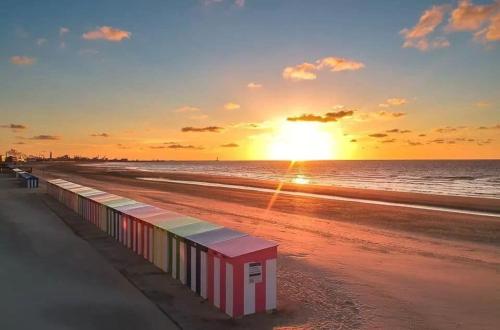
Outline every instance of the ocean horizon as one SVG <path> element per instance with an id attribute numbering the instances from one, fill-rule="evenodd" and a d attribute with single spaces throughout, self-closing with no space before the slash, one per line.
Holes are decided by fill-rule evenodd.
<path id="1" fill-rule="evenodd" d="M 293 163 L 289 161 L 146 161 L 94 163 L 85 165 L 97 166 L 110 169 L 135 170 L 146 172 L 163 173 L 171 172 L 209 175 L 264 180 L 282 181 L 303 184 L 320 185 L 405 192 L 471 197 L 493 198 L 500 199 L 500 160 L 326 160 L 324 161 L 302 161 Z"/>

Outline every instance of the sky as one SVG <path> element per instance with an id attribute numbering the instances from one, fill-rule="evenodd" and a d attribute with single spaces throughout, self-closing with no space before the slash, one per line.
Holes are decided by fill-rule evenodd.
<path id="1" fill-rule="evenodd" d="M 500 1 L 429 1 L 271 0 L 93 1 L 41 1 L 3 0 L 0 6 L 0 152 L 13 148 L 29 155 L 77 155 L 93 157 L 176 160 L 219 159 L 431 159 L 500 158 Z"/>

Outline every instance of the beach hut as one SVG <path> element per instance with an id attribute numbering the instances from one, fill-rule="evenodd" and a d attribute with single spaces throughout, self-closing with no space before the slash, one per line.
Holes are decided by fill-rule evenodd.
<path id="1" fill-rule="evenodd" d="M 188 264 L 187 269 L 187 283 L 190 289 L 206 299 L 208 298 L 207 291 L 207 282 L 208 278 L 207 263 L 207 254 L 208 250 L 207 246 L 241 237 L 247 236 L 248 235 L 228 228 L 220 228 L 187 236 L 185 238 L 187 249 L 187 260 Z"/>
<path id="2" fill-rule="evenodd" d="M 38 178 L 29 173 L 25 172 L 17 172 L 18 176 L 18 177 L 21 181 L 22 185 L 23 186 L 27 188 L 38 188 Z"/>
<path id="3" fill-rule="evenodd" d="M 208 298 L 210 302 L 230 316 L 235 317 L 266 311 L 274 310 L 276 306 L 276 282 L 277 260 L 277 243 L 250 236 L 245 236 L 208 245 Z"/>

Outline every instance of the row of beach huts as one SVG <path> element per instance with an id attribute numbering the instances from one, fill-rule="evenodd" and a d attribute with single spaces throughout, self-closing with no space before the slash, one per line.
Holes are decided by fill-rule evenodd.
<path id="1" fill-rule="evenodd" d="M 25 170 L 19 168 L 14 165 L 8 164 L 10 165 L 1 166 L 0 169 L 0 173 L 5 173 L 13 175 L 18 179 L 21 185 L 22 186 L 26 188 L 38 188 L 39 186 L 39 179 L 31 173 Z"/>
<path id="2" fill-rule="evenodd" d="M 183 215 L 130 199 L 60 179 L 47 180 L 47 193 L 79 214 L 84 220 L 90 222 L 122 244 L 166 272 L 203 298 L 230 316 L 235 317 L 276 309 L 277 301 L 277 243 L 259 238 L 192 217 Z"/>

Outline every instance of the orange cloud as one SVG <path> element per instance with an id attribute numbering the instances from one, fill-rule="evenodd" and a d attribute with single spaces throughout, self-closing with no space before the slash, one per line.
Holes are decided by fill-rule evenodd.
<path id="1" fill-rule="evenodd" d="M 105 40 L 113 42 L 119 42 L 125 39 L 130 39 L 131 32 L 126 31 L 107 26 L 103 26 L 95 30 L 87 32 L 82 35 L 83 39 L 88 40 Z"/>
<path id="2" fill-rule="evenodd" d="M 11 56 L 10 61 L 11 63 L 17 65 L 31 65 L 35 63 L 36 62 L 36 58 L 32 57 L 15 55 L 17 56 Z"/>
<path id="3" fill-rule="evenodd" d="M 350 110 L 349 111 L 345 111 L 333 112 L 327 113 L 323 116 L 311 114 L 304 114 L 300 116 L 296 117 L 288 117 L 287 120 L 290 121 L 296 121 L 317 122 L 326 123 L 331 122 L 335 122 L 344 117 L 351 116 L 353 115 L 354 111 Z"/>
<path id="4" fill-rule="evenodd" d="M 190 106 L 184 106 L 179 108 L 178 108 L 174 110 L 174 112 L 179 113 L 189 113 L 202 111 L 199 108 Z"/>
<path id="5" fill-rule="evenodd" d="M 472 4 L 469 0 L 461 0 L 457 8 L 452 11 L 451 15 L 447 29 L 451 31 L 474 31 L 479 29 L 488 19 L 496 11 L 500 8 L 500 2 L 496 2 L 489 5 L 476 5 Z"/>
<path id="6" fill-rule="evenodd" d="M 259 89 L 263 87 L 262 84 L 251 82 L 246 86 L 250 89 Z"/>
<path id="7" fill-rule="evenodd" d="M 475 106 L 478 107 L 484 108 L 489 107 L 492 105 L 489 102 L 485 101 L 479 101 L 475 103 Z"/>
<path id="8" fill-rule="evenodd" d="M 311 80 L 315 80 L 318 76 L 314 73 L 317 69 L 315 65 L 307 62 L 301 64 L 294 67 L 286 67 L 283 72 L 283 78 L 289 80 L 294 81 Z"/>
<path id="9" fill-rule="evenodd" d="M 291 81 L 314 80 L 317 78 L 317 72 L 324 69 L 328 69 L 332 72 L 351 71 L 359 70 L 365 67 L 364 63 L 350 59 L 330 56 L 332 57 L 327 57 L 317 60 L 314 64 L 307 62 L 291 67 L 286 67 L 282 74 L 283 78 Z"/>
<path id="10" fill-rule="evenodd" d="M 238 104 L 233 102 L 229 102 L 225 104 L 224 107 L 227 110 L 236 110 L 240 108 L 241 106 Z"/>
<path id="11" fill-rule="evenodd" d="M 475 33 L 475 39 L 479 41 L 485 42 L 498 41 L 500 40 L 500 11 L 499 13 L 492 17 L 488 26 L 481 30 Z"/>
<path id="12" fill-rule="evenodd" d="M 39 135 L 31 138 L 33 140 L 60 140 L 60 137 L 51 135 Z"/>
<path id="13" fill-rule="evenodd" d="M 406 115 L 406 113 L 402 112 L 391 112 L 381 111 L 377 114 L 380 116 L 385 117 L 397 117 L 395 118 L 401 117 Z"/>
<path id="14" fill-rule="evenodd" d="M 212 132 L 216 133 L 220 132 L 223 128 L 222 127 L 214 126 L 209 126 L 207 127 L 200 127 L 202 128 L 194 127 L 185 127 L 180 130 L 183 132 Z"/>
<path id="15" fill-rule="evenodd" d="M 108 133 L 95 133 L 90 135 L 93 137 L 104 137 L 106 138 L 110 136 Z"/>
<path id="16" fill-rule="evenodd" d="M 226 144 L 222 144 L 221 147 L 228 148 L 232 148 L 239 147 L 239 145 L 235 143 L 230 143 Z"/>
<path id="17" fill-rule="evenodd" d="M 28 127 L 22 124 L 12 124 L 12 123 L 8 125 L 0 125 L 1 128 L 9 128 L 15 131 L 18 130 L 28 129 L 26 128 Z"/>
<path id="18" fill-rule="evenodd" d="M 352 71 L 361 69 L 365 67 L 364 63 L 344 58 L 334 57 L 327 57 L 317 61 L 318 64 L 316 69 L 320 70 L 324 68 L 331 69 L 329 70 L 333 72 L 346 71 Z"/>
<path id="19" fill-rule="evenodd" d="M 428 40 L 428 36 L 435 31 L 435 30 L 442 22 L 446 13 L 450 10 L 450 5 L 442 5 L 440 6 L 434 6 L 424 12 L 419 19 L 419 21 L 412 29 L 404 29 L 399 33 L 404 36 L 405 40 L 403 44 L 403 48 L 415 48 L 425 52 L 430 49 L 447 47 L 451 44 L 445 38 L 437 38 L 431 41 Z"/>
<path id="20" fill-rule="evenodd" d="M 406 104 L 409 101 L 405 98 L 389 98 L 383 103 L 379 104 L 379 107 L 383 107 L 398 106 Z"/>
<path id="21" fill-rule="evenodd" d="M 378 138 L 380 138 L 387 137 L 388 135 L 389 134 L 381 133 L 375 133 L 373 134 L 368 135 L 371 137 Z"/>
<path id="22" fill-rule="evenodd" d="M 413 28 L 409 29 L 404 29 L 400 32 L 408 39 L 416 39 L 423 38 L 427 36 L 433 32 L 436 28 L 443 20 L 446 13 L 450 9 L 448 5 L 442 5 L 440 6 L 434 6 L 424 12 L 419 19 L 419 21 Z"/>

